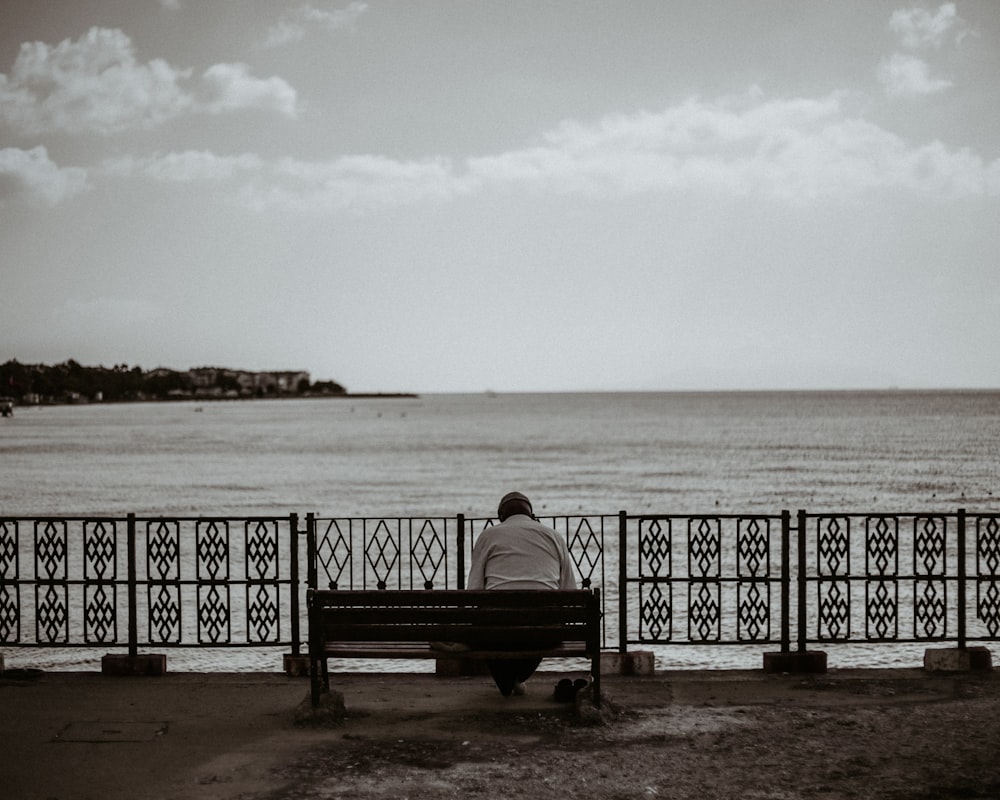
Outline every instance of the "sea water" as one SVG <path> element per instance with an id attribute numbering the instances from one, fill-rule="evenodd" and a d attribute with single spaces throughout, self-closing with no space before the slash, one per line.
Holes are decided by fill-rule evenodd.
<path id="1" fill-rule="evenodd" d="M 938 510 L 966 506 L 984 510 L 997 508 L 1000 470 L 1000 392 L 895 392 L 537 394 L 533 395 L 429 395 L 411 399 L 324 399 L 19 407 L 14 417 L 0 421 L 0 514 L 282 514 L 313 511 L 328 516 L 491 515 L 501 494 L 517 488 L 533 498 L 537 511 L 554 514 L 637 512 L 680 513 L 806 510 Z"/>
<path id="2" fill-rule="evenodd" d="M 427 395 L 414 398 L 353 398 L 77 405 L 17 408 L 14 416 L 0 421 L 0 516 L 83 515 L 282 515 L 313 512 L 323 517 L 372 516 L 490 517 L 501 494 L 517 489 L 531 496 L 539 516 L 631 513 L 669 514 L 815 512 L 951 512 L 960 507 L 982 512 L 1000 511 L 1000 391 L 887 391 L 883 392 L 764 392 Z M 194 656 L 198 668 L 255 668 L 254 657 L 241 650 Z M 726 655 L 724 664 L 737 667 L 742 656 Z"/>

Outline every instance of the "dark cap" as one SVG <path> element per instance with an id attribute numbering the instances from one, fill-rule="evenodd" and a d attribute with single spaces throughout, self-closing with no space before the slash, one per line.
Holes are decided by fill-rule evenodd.
<path id="1" fill-rule="evenodd" d="M 525 495 L 519 492 L 510 492 L 502 497 L 498 506 L 497 515 L 501 520 L 505 519 L 504 508 L 510 504 L 518 504 L 526 506 L 528 515 L 533 513 L 531 502 Z"/>

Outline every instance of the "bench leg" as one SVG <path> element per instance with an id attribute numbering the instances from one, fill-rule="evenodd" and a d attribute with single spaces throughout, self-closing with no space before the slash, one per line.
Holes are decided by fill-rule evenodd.
<path id="1" fill-rule="evenodd" d="M 599 654 L 592 659 L 591 675 L 592 673 L 592 683 L 593 703 L 596 708 L 601 708 L 602 701 L 601 694 L 601 660 Z"/>

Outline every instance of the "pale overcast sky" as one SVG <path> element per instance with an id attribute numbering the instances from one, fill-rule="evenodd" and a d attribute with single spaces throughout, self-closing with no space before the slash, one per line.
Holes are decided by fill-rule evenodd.
<path id="1" fill-rule="evenodd" d="M 435 1 L 91 0 L 4 0 L 0 14 L 0 361 L 186 367 L 208 365 L 255 369 L 304 369 L 356 391 L 507 391 L 762 388 L 998 387 L 1000 376 L 1000 4 L 994 0 L 920 4 L 866 0 Z"/>

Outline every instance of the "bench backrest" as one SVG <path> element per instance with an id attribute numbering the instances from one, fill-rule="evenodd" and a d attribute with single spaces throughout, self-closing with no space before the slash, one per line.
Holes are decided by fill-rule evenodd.
<path id="1" fill-rule="evenodd" d="M 589 590 L 472 591 L 464 590 L 389 590 L 383 591 L 311 590 L 308 597 L 311 632 L 328 641 L 356 642 L 405 641 L 453 641 L 473 644 L 495 642 L 541 646 L 548 642 L 567 641 L 587 642 L 595 650 L 599 648 L 599 589 Z"/>

